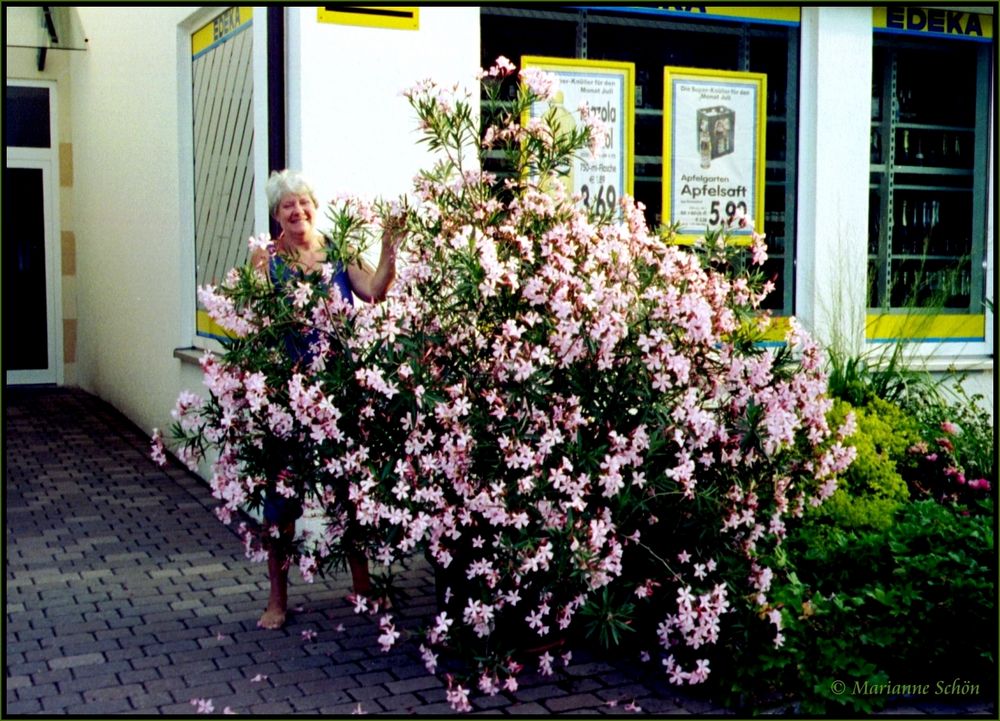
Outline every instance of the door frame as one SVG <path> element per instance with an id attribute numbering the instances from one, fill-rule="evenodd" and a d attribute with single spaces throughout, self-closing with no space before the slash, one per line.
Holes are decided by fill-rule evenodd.
<path id="1" fill-rule="evenodd" d="M 6 86 L 46 87 L 49 91 L 50 147 L 46 148 L 5 147 L 5 167 L 12 168 L 38 169 L 42 171 L 46 300 L 46 317 L 48 344 L 48 368 L 36 370 L 5 370 L 5 385 L 39 384 L 62 384 L 64 379 L 63 336 L 63 315 L 61 285 L 61 237 L 59 219 L 59 176 L 56 87 L 55 82 L 7 79 Z"/>

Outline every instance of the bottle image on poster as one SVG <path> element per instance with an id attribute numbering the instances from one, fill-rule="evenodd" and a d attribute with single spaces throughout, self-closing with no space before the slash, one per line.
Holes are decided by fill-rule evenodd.
<path id="1" fill-rule="evenodd" d="M 546 120 L 551 123 L 557 137 L 563 136 L 572 132 L 577 125 L 572 113 L 566 109 L 564 92 L 559 89 L 549 101 L 548 108 L 544 116 Z M 575 164 L 571 162 L 565 175 L 561 175 L 558 179 L 547 178 L 542 180 L 541 188 L 545 193 L 552 193 L 552 183 L 561 181 L 568 196 L 573 194 L 575 185 Z"/>

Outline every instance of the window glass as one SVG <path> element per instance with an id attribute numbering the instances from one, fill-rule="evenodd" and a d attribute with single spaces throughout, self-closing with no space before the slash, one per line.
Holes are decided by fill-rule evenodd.
<path id="1" fill-rule="evenodd" d="M 247 240 L 254 230 L 254 176 L 253 71 L 252 32 L 245 32 L 252 26 L 252 8 L 234 7 L 226 10 L 192 35 L 192 81 L 194 220 L 196 267 L 196 287 L 220 283 L 230 269 L 247 261 L 248 254 Z M 216 337 L 224 335 L 199 304 L 196 321 L 196 331 L 199 336 Z"/>
<path id="2" fill-rule="evenodd" d="M 5 112 L 4 121 L 5 147 L 20 147 L 49 148 L 51 144 L 49 94 L 49 88 L 12 85 L 7 85 L 5 89 Z"/>
<path id="3" fill-rule="evenodd" d="M 939 42 L 877 37 L 873 59 L 869 236 L 869 307 L 888 313 L 911 311 L 976 314 L 983 312 L 985 233 L 985 159 L 979 149 L 985 147 L 988 119 L 988 66 L 980 56 L 989 49 L 978 43 L 951 40 Z"/>

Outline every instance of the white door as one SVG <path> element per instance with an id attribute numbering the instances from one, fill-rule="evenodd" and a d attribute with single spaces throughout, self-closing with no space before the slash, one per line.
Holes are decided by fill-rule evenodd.
<path id="1" fill-rule="evenodd" d="M 2 355 L 6 384 L 52 384 L 62 382 L 61 294 L 59 285 L 61 261 L 58 241 L 58 175 L 55 126 L 55 88 L 53 83 L 42 81 L 11 81 L 6 84 L 5 141 L 5 166 L 3 178 L 2 225 Z"/>

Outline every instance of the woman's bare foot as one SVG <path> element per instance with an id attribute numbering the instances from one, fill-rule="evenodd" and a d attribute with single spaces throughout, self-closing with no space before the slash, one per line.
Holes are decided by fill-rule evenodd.
<path id="1" fill-rule="evenodd" d="M 284 625 L 286 618 L 286 611 L 279 608 L 272 608 L 269 606 L 259 620 L 257 625 L 261 628 L 268 629 L 279 629 Z"/>

